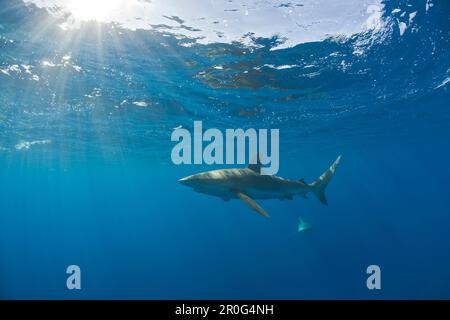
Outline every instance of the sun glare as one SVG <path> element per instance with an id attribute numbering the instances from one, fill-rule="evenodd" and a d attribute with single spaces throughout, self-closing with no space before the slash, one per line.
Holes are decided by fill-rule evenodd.
<path id="1" fill-rule="evenodd" d="M 68 9 L 76 19 L 85 20 L 92 20 L 101 21 L 108 20 L 113 17 L 119 15 L 121 11 L 127 8 L 134 0 L 70 0 L 70 1 L 67 7 Z"/>

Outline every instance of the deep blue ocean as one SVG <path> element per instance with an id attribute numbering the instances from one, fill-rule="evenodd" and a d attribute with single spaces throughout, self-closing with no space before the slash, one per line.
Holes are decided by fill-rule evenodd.
<path id="1" fill-rule="evenodd" d="M 86 22 L 77 30 L 63 30 L 57 26 L 60 21 L 44 9 L 16 0 L 0 0 L 0 299 L 426 299 L 450 299 L 450 2 L 433 0 L 433 8 L 426 7 L 426 1 L 384 1 L 383 19 L 387 22 L 382 34 L 361 33 L 342 39 L 331 38 L 273 51 L 282 38 L 255 38 L 253 47 L 238 43 L 215 43 L 184 46 L 185 39 L 156 31 L 126 29 L 114 24 Z M 280 177 L 313 181 L 341 154 L 343 159 L 327 191 L 328 207 L 313 197 L 290 200 L 263 200 L 259 202 L 272 216 L 266 220 L 238 200 L 226 201 L 195 192 L 177 182 L 183 176 L 227 166 L 173 165 L 170 156 L 174 144 L 170 138 L 174 127 L 192 128 L 195 119 L 212 128 L 280 128 Z M 74 263 L 82 270 L 82 290 L 66 289 L 66 268 Z M 382 290 L 368 290 L 366 267 L 380 265 Z M 410 13 L 415 11 L 414 24 L 400 35 L 399 24 L 407 22 Z M 306 232 L 297 232 L 299 216 L 314 227 Z M 394 16 L 394 8 L 406 13 L 405 17 Z"/>

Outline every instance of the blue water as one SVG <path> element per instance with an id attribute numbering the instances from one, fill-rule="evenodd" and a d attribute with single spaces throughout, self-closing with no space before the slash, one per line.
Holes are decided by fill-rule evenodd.
<path id="1" fill-rule="evenodd" d="M 108 24 L 85 23 L 80 29 L 63 31 L 48 12 L 17 0 L 0 0 L 0 70 L 0 107 L 0 298 L 15 299 L 199 299 L 311 299 L 450 298 L 450 112 L 449 108 L 450 46 L 450 4 L 436 0 L 432 9 L 425 11 L 425 1 L 385 1 L 384 18 L 390 23 L 381 37 L 362 32 L 344 40 L 330 39 L 279 50 L 270 50 L 282 39 L 255 39 L 260 48 L 250 48 L 238 43 L 182 46 L 176 37 L 143 30 L 132 31 Z M 342 153 L 342 162 L 327 190 L 329 206 L 324 206 L 313 197 L 291 201 L 268 200 L 259 202 L 273 217 L 265 219 L 236 199 L 229 202 L 197 193 L 176 182 L 181 177 L 222 166 L 174 165 L 170 160 L 172 127 L 192 128 L 194 120 L 202 120 L 205 126 L 220 128 L 280 128 L 280 176 L 312 182 Z M 82 290 L 66 290 L 66 268 L 73 263 L 82 269 Z M 412 27 L 400 36 L 399 21 L 391 13 L 394 8 L 417 13 Z M 381 267 L 382 290 L 368 290 L 366 268 L 373 263 Z M 314 227 L 303 234 L 297 231 L 299 216 Z M 263 65 L 299 65 L 280 70 Z"/>

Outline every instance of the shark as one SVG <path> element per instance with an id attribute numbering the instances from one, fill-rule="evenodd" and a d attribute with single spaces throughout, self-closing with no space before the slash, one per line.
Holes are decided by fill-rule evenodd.
<path id="1" fill-rule="evenodd" d="M 322 204 L 327 205 L 328 203 L 325 193 L 325 189 L 331 180 L 341 160 L 341 155 L 334 162 L 321 176 L 311 183 L 307 183 L 304 179 L 292 180 L 273 175 L 262 175 L 261 172 L 262 165 L 258 158 L 257 163 L 251 164 L 246 168 L 236 168 L 215 170 L 203 172 L 185 177 L 179 180 L 180 183 L 191 188 L 195 191 L 201 193 L 221 198 L 226 201 L 233 199 L 240 199 L 259 214 L 265 217 L 270 218 L 268 212 L 259 205 L 256 200 L 276 199 L 283 200 L 293 200 L 294 196 L 299 196 L 306 199 L 309 193 L 313 193 Z"/>

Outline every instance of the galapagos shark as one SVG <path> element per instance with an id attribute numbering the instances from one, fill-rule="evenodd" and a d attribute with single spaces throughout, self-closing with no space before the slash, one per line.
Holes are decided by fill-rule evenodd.
<path id="1" fill-rule="evenodd" d="M 263 216 L 270 217 L 269 214 L 254 200 L 265 199 L 278 199 L 282 200 L 287 199 L 291 201 L 296 194 L 306 199 L 308 193 L 312 192 L 322 204 L 327 205 L 328 203 L 325 194 L 325 190 L 334 175 L 335 171 L 341 160 L 341 156 L 338 156 L 334 163 L 316 180 L 310 184 L 306 183 L 304 179 L 296 180 L 285 179 L 277 176 L 265 175 L 261 174 L 261 164 L 258 158 L 257 164 L 252 164 L 245 168 L 239 169 L 239 168 L 215 170 L 200 173 L 185 177 L 179 180 L 180 183 L 194 189 L 194 191 L 222 198 L 223 200 L 228 201 L 232 199 L 240 199 L 257 212 Z"/>

